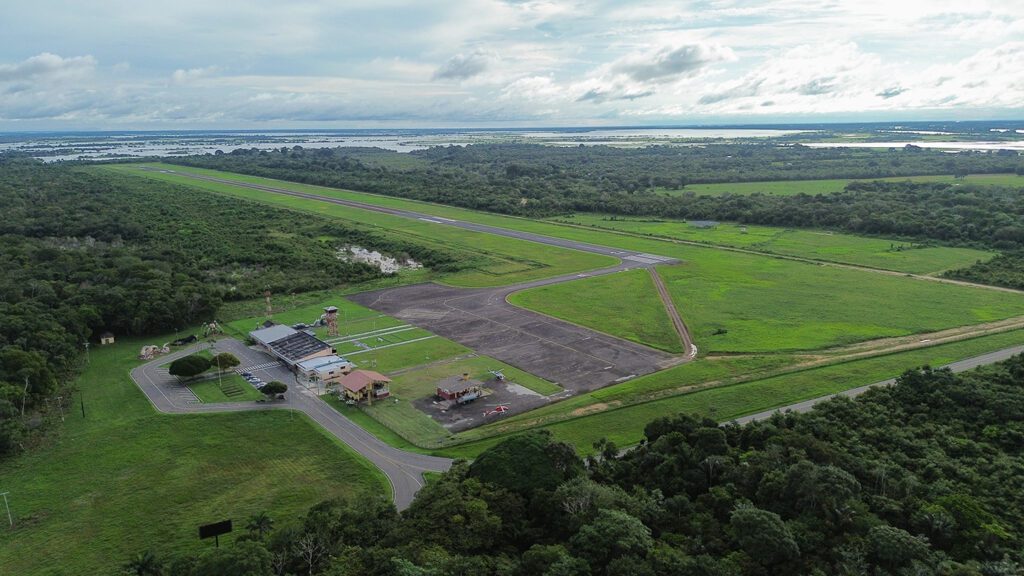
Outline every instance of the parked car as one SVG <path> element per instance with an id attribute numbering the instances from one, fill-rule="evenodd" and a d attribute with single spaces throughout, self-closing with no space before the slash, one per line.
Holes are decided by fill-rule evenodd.
<path id="1" fill-rule="evenodd" d="M 253 377 L 252 373 L 248 372 L 244 372 L 240 373 L 240 375 L 245 378 L 248 379 Z"/>

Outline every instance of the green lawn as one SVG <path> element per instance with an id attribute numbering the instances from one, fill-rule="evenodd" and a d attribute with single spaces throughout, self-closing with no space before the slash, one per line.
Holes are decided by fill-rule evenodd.
<path id="1" fill-rule="evenodd" d="M 871 238 L 833 232 L 723 223 L 710 228 L 700 228 L 679 220 L 587 214 L 577 214 L 570 217 L 558 217 L 556 221 L 572 224 L 714 245 L 741 248 L 769 253 L 919 274 L 936 274 L 942 271 L 970 266 L 978 261 L 987 261 L 995 256 L 994 252 L 964 248 L 942 247 L 921 247 L 911 242 L 879 238 Z"/>
<path id="2" fill-rule="evenodd" d="M 462 358 L 451 362 L 437 363 L 408 370 L 393 376 L 394 390 L 401 390 L 403 394 L 410 394 L 414 398 L 420 398 L 432 395 L 436 389 L 436 382 L 447 377 L 469 373 L 473 379 L 487 381 L 493 378 L 490 370 L 501 371 L 505 376 L 507 382 L 518 384 L 542 395 L 550 395 L 563 391 L 562 387 L 487 356 L 475 356 L 468 358 Z"/>
<path id="3" fill-rule="evenodd" d="M 823 179 L 819 180 L 773 181 L 705 184 L 689 184 L 682 190 L 660 190 L 663 194 L 678 195 L 691 192 L 702 195 L 715 195 L 732 194 L 745 195 L 760 193 L 773 195 L 828 194 L 842 191 L 849 182 L 858 181 L 855 179 Z M 1024 177 L 1011 174 L 972 174 L 963 180 L 958 180 L 951 175 L 912 176 L 881 178 L 876 180 L 889 181 L 939 182 L 959 185 L 964 184 L 1024 187 Z M 876 179 L 859 179 L 863 181 L 870 181 Z"/>
<path id="4" fill-rule="evenodd" d="M 270 319 L 278 323 L 291 324 L 299 322 L 310 323 L 317 319 L 325 306 L 332 305 L 339 307 L 339 337 L 326 337 L 326 327 L 315 328 L 315 333 L 333 346 L 338 354 L 350 360 L 361 368 L 371 369 L 384 373 L 429 363 L 471 352 L 468 348 L 419 328 L 407 325 L 401 321 L 350 301 L 344 297 L 347 291 L 320 292 L 308 300 L 299 301 L 299 306 L 275 313 Z M 231 321 L 227 324 L 228 332 L 237 337 L 244 337 L 267 318 L 263 315 Z M 357 345 L 357 341 L 375 349 L 367 350 Z"/>
<path id="5" fill-rule="evenodd" d="M 593 391 L 577 395 L 536 409 L 526 413 L 511 416 L 489 425 L 458 433 L 454 440 L 462 442 L 530 428 L 574 418 L 590 413 L 685 393 L 701 388 L 706 388 L 769 375 L 794 364 L 795 360 L 792 356 L 781 355 L 701 357 L 690 362 Z"/>
<path id="6" fill-rule="evenodd" d="M 264 395 L 257 390 L 248 382 L 236 373 L 231 372 L 223 374 L 219 380 L 216 378 L 188 384 L 189 389 L 204 403 L 235 402 L 255 401 L 264 398 Z"/>
<path id="7" fill-rule="evenodd" d="M 417 209 L 428 213 L 614 247 L 675 257 L 688 263 L 665 274 L 675 284 L 674 295 L 681 312 L 696 333 L 699 347 L 703 338 L 720 329 L 729 331 L 705 343 L 701 350 L 737 350 L 754 351 L 807 349 L 873 338 L 931 330 L 1024 314 L 1020 296 L 880 275 L 875 273 L 841 270 L 715 249 L 683 245 L 652 238 L 616 234 L 605 231 L 495 215 L 407 200 L 315 187 L 305 187 L 330 196 L 352 198 L 377 204 Z M 203 172 L 225 177 L 264 182 L 268 180 L 210 171 Z M 247 190 L 268 201 L 283 198 Z M 302 201 L 322 208 L 332 206 L 323 202 Z M 275 184 L 298 188 L 302 186 L 271 181 Z M 481 235 L 504 243 L 508 239 Z M 243 189 L 226 185 L 235 192 Z"/>
<path id="8" fill-rule="evenodd" d="M 370 493 L 391 495 L 386 480 L 375 468 L 302 415 L 283 410 L 228 414 L 158 415 L 127 375 L 142 340 L 123 339 L 118 344 L 92 350 L 91 363 L 80 381 L 87 417 L 83 419 L 75 406 L 52 443 L 33 452 L 4 461 L 0 469 L 0 489 L 8 491 L 16 528 L 0 537 L 0 573 L 23 576 L 42 574 L 112 574 L 131 554 L 151 547 L 160 554 L 209 547 L 196 538 L 196 525 L 228 518 L 242 525 L 247 516 L 265 509 L 281 524 L 300 516 L 314 503 L 336 496 Z M 242 531 L 224 538 L 228 544 Z"/>
<path id="9" fill-rule="evenodd" d="M 701 350 L 752 351 L 803 350 L 880 337 L 939 329 L 1024 314 L 1024 299 L 1017 295 L 929 282 L 860 271 L 838 269 L 722 250 L 674 243 L 668 241 L 520 218 L 514 218 L 388 197 L 286 183 L 211 171 L 196 171 L 225 177 L 314 190 L 325 195 L 355 199 L 376 204 L 416 209 L 427 213 L 602 245 L 675 257 L 687 263 L 665 271 L 681 314 L 686 318 Z M 287 198 L 249 190 L 243 192 L 268 201 Z M 322 202 L 293 199 L 323 208 L 332 206 Z M 482 235 L 505 244 L 508 239 Z M 711 335 L 719 329 L 727 330 L 727 334 Z M 443 227 L 430 225 L 435 232 Z M 227 185 L 233 191 L 244 190 Z"/>
<path id="10" fill-rule="evenodd" d="M 702 352 L 761 352 L 813 350 L 883 337 L 899 336 L 997 320 L 1024 314 L 1024 296 L 987 289 L 962 286 L 756 256 L 721 252 L 721 257 L 706 257 L 658 269 Z"/>
<path id="11" fill-rule="evenodd" d="M 907 369 L 927 364 L 937 366 L 957 360 L 1024 343 L 1024 330 L 1010 332 L 943 345 L 860 360 L 763 379 L 712 388 L 621 408 L 600 411 L 596 409 L 575 418 L 544 426 L 559 439 L 571 443 L 582 453 L 591 453 L 593 442 L 606 437 L 621 446 L 633 445 L 642 439 L 644 426 L 655 418 L 678 413 L 697 414 L 725 422 L 738 417 L 884 380 L 898 375 Z M 451 457 L 473 457 L 503 439 L 500 435 L 483 440 L 440 450 Z M 482 427 L 477 434 L 487 433 L 489 427 Z"/>
<path id="12" fill-rule="evenodd" d="M 354 303 L 344 298 L 343 294 L 332 295 L 317 303 L 275 312 L 270 318 L 261 313 L 256 316 L 232 321 L 227 324 L 228 329 L 236 336 L 247 336 L 249 332 L 261 326 L 266 319 L 281 324 L 292 325 L 299 323 L 311 324 L 320 318 L 324 307 L 331 305 L 338 307 L 338 327 L 340 336 L 360 334 L 379 329 L 403 325 L 405 323 Z M 313 330 L 318 337 L 327 339 L 327 327 L 318 327 Z"/>
<path id="13" fill-rule="evenodd" d="M 632 270 L 530 289 L 512 294 L 508 299 L 512 304 L 537 311 L 625 339 L 670 352 L 682 352 L 682 344 L 660 299 L 649 273 L 645 270 Z"/>
<path id="14" fill-rule="evenodd" d="M 431 336 L 429 332 L 417 328 L 413 332 L 431 337 L 427 339 L 391 347 L 345 356 L 360 367 L 387 373 L 397 370 L 429 363 L 439 360 L 471 352 L 468 348 L 456 343 L 438 336 Z M 378 341 L 372 344 L 380 344 Z"/>
<path id="15" fill-rule="evenodd" d="M 397 448 L 422 452 L 449 442 L 452 435 L 429 416 L 414 407 L 411 402 L 434 395 L 438 381 L 450 376 L 468 373 L 474 378 L 486 381 L 492 378 L 489 370 L 502 370 L 509 382 L 516 383 L 544 395 L 560 392 L 563 388 L 489 357 L 475 356 L 444 362 L 437 362 L 392 374 L 391 397 L 370 405 L 349 406 L 332 395 L 322 397 L 333 407 L 379 438 Z"/>
<path id="16" fill-rule="evenodd" d="M 220 183 L 196 180 L 175 174 L 142 171 L 137 164 L 97 168 L 185 185 L 210 191 L 345 220 L 353 226 L 458 254 L 461 260 L 473 265 L 465 270 L 443 275 L 443 281 L 451 285 L 470 287 L 499 286 L 609 266 L 616 263 L 616 259 L 601 255 L 553 247 L 537 243 L 465 230 L 439 224 L 300 198 L 281 195 Z M 188 171 L 244 181 L 255 181 L 295 190 L 310 190 L 337 198 L 349 194 L 342 191 L 330 193 L 331 189 L 189 168 Z M 182 172 L 187 170 L 178 166 L 153 165 Z"/>

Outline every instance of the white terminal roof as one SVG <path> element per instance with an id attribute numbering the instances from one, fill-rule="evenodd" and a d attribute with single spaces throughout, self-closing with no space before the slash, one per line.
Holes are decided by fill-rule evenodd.
<path id="1" fill-rule="evenodd" d="M 318 372 L 328 371 L 334 368 L 346 366 L 351 364 L 349 361 L 336 355 L 330 355 L 315 358 L 300 362 L 296 365 L 300 368 L 307 371 L 314 370 Z"/>
<path id="2" fill-rule="evenodd" d="M 250 336 L 255 340 L 261 344 L 268 345 L 276 341 L 297 333 L 297 331 L 286 325 L 276 325 L 250 332 Z"/>

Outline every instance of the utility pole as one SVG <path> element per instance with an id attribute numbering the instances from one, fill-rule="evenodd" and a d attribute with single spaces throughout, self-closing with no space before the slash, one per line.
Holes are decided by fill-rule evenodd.
<path id="1" fill-rule="evenodd" d="M 87 366 L 90 362 L 89 349 L 90 343 L 87 341 L 83 343 L 85 348 L 86 358 L 86 360 Z"/>
<path id="2" fill-rule="evenodd" d="M 85 418 L 84 397 L 84 391 L 80 390 L 81 411 L 83 419 Z"/>
<path id="3" fill-rule="evenodd" d="M 8 492 L 4 492 L 0 494 L 3 498 L 8 517 L 9 521 L 9 526 L 13 529 L 13 521 L 8 502 L 7 498 Z"/>

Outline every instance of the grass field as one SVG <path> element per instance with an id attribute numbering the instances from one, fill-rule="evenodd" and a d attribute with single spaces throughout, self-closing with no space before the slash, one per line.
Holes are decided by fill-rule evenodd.
<path id="1" fill-rule="evenodd" d="M 235 402 L 255 401 L 263 398 L 265 396 L 235 372 L 225 373 L 219 380 L 216 378 L 188 384 L 189 389 L 204 403 Z"/>
<path id="2" fill-rule="evenodd" d="M 718 231 L 689 230 L 670 222 L 645 223 L 632 219 L 615 222 L 602 220 L 605 216 L 580 214 L 567 221 L 579 224 L 591 224 L 628 231 L 728 246 L 745 247 L 788 255 L 848 263 L 906 272 L 926 274 L 973 264 L 977 259 L 986 260 L 995 255 L 989 252 L 955 248 L 936 247 L 890 252 L 891 247 L 910 244 L 900 241 L 794 229 L 780 236 L 782 229 L 754 226 L 748 227 L 748 234 L 741 234 L 738 226 L 722 225 Z M 292 189 L 382 206 L 417 211 L 428 214 L 619 248 L 675 256 L 679 253 L 672 245 L 654 238 L 640 238 L 565 226 L 553 222 L 511 217 L 442 205 L 366 193 L 312 186 L 223 172 L 160 164 L 151 166 Z M 1024 178 L 1012 175 L 979 175 L 967 177 L 970 182 L 981 180 L 1009 185 L 1014 181 L 1024 186 Z M 148 177 L 171 175 L 143 171 L 130 167 L 108 167 Z M 788 181 L 774 184 L 785 185 L 834 181 Z M 266 201 L 273 200 L 272 194 L 262 193 L 251 197 Z M 925 176 L 920 179 L 949 178 L 942 176 Z M 187 179 L 180 179 L 183 184 L 195 184 Z M 768 246 L 751 246 L 763 242 L 769 242 Z"/>
<path id="3" fill-rule="evenodd" d="M 324 299 L 316 303 L 282 311 L 276 311 L 270 318 L 262 314 L 229 322 L 226 327 L 234 336 L 243 337 L 267 320 L 282 324 L 293 325 L 299 323 L 311 324 L 323 314 L 323 308 L 331 304 L 339 308 L 338 319 L 339 335 L 344 336 L 364 333 L 374 330 L 402 325 L 402 322 L 346 300 L 342 293 L 331 295 L 325 295 Z M 326 338 L 327 327 L 318 327 L 313 330 L 318 337 Z"/>
<path id="4" fill-rule="evenodd" d="M 614 405 L 597 405 L 579 413 L 578 417 L 541 427 L 551 431 L 558 439 L 571 443 L 582 453 L 591 453 L 593 442 L 606 437 L 621 446 L 633 445 L 642 439 L 644 425 L 661 416 L 684 413 L 710 417 L 723 422 L 742 416 L 849 389 L 894 377 L 908 369 L 926 364 L 936 366 L 1003 348 L 1024 343 L 1024 330 L 1010 332 L 943 345 L 860 360 L 768 378 L 707 389 L 616 409 Z M 439 451 L 452 457 L 472 457 L 500 441 L 503 437 L 499 435 L 488 439 L 448 448 Z M 497 432 L 498 424 L 473 430 L 478 435 Z"/>
<path id="5" fill-rule="evenodd" d="M 832 232 L 722 223 L 710 228 L 700 228 L 679 220 L 648 219 L 594 214 L 577 214 L 569 218 L 561 217 L 556 221 L 573 224 L 708 244 L 740 248 L 776 254 L 918 274 L 936 274 L 946 270 L 967 267 L 979 261 L 986 261 L 996 256 L 994 252 L 964 248 L 942 247 L 922 247 L 907 241 L 864 237 Z"/>
<path id="6" fill-rule="evenodd" d="M 371 406 L 361 405 L 357 408 L 349 407 L 333 398 L 328 402 L 347 415 L 356 410 L 369 417 L 402 439 L 398 447 L 407 445 L 425 447 L 442 445 L 451 437 L 450 433 L 430 417 L 414 407 L 412 401 L 434 396 L 437 382 L 447 377 L 468 373 L 475 379 L 487 381 L 493 377 L 488 370 L 502 370 L 508 380 L 544 395 L 560 392 L 562 388 L 489 357 L 474 356 L 445 362 L 437 362 L 392 374 L 391 397 L 375 403 Z M 393 443 L 395 438 L 386 434 L 381 439 Z M 381 429 L 370 426 L 369 431 L 379 433 Z M 362 425 L 366 428 L 365 421 L 358 421 Z"/>
<path id="7" fill-rule="evenodd" d="M 854 179 L 822 179 L 818 180 L 775 181 L 704 184 L 691 184 L 680 190 L 659 190 L 659 192 L 671 195 L 679 195 L 690 192 L 701 195 L 715 195 L 732 194 L 745 195 L 760 193 L 772 195 L 829 194 L 842 191 L 848 183 L 858 180 Z M 951 175 L 937 175 L 881 178 L 876 180 L 889 181 L 937 182 L 958 185 L 962 184 L 1024 187 L 1024 177 L 1011 174 L 972 174 L 963 180 L 958 180 Z M 864 182 L 876 179 L 859 179 Z"/>
<path id="8" fill-rule="evenodd" d="M 647 270 L 632 270 L 535 288 L 512 294 L 508 299 L 512 304 L 537 311 L 642 344 L 670 352 L 682 352 L 682 344 L 672 325 Z"/>
<path id="9" fill-rule="evenodd" d="M 311 200 L 275 194 L 219 183 L 195 180 L 180 175 L 139 170 L 139 165 L 121 165 L 98 168 L 189 186 L 227 195 L 257 200 L 265 203 L 345 220 L 355 227 L 433 247 L 439 250 L 458 253 L 461 260 L 473 264 L 469 269 L 444 275 L 443 281 L 452 285 L 470 287 L 498 286 L 614 265 L 617 259 L 601 255 L 554 247 L 521 240 L 464 230 L 448 226 Z M 214 171 L 188 170 L 193 172 L 232 178 L 241 181 L 255 181 L 298 190 L 310 190 L 321 193 L 329 189 L 257 178 L 238 176 Z M 157 165 L 179 171 L 184 171 L 181 167 Z"/>
<path id="10" fill-rule="evenodd" d="M 997 320 L 1024 314 L 1024 296 L 981 288 L 967 287 L 901 277 L 734 253 L 720 258 L 708 257 L 658 269 L 701 352 L 759 352 L 813 350 L 884 337 L 899 336 Z"/>
<path id="11" fill-rule="evenodd" d="M 383 349 L 348 356 L 349 359 L 360 367 L 372 369 L 384 373 L 389 373 L 397 370 L 429 363 L 459 355 L 471 353 L 469 349 L 461 345 L 438 336 L 434 336 L 428 339 Z M 416 329 L 425 334 L 429 332 Z"/>
<path id="12" fill-rule="evenodd" d="M 280 524 L 304 514 L 310 505 L 331 497 L 364 493 L 391 494 L 385 479 L 375 468 L 300 414 L 282 411 L 180 416 L 158 415 L 130 379 L 127 371 L 139 362 L 133 358 L 142 342 L 125 339 L 115 345 L 93 349 L 90 364 L 80 380 L 86 411 L 84 420 L 77 411 L 70 414 L 51 445 L 3 462 L 0 472 L 0 489 L 7 491 L 17 527 L 0 535 L 0 573 L 23 576 L 50 574 L 86 575 L 115 573 L 130 554 L 150 547 L 161 554 L 209 547 L 195 537 L 196 525 L 228 518 L 241 525 L 247 516 L 266 509 Z M 241 531 L 222 539 L 229 544 Z"/>
<path id="13" fill-rule="evenodd" d="M 894 336 L 1004 318 L 1024 314 L 1024 299 L 1018 295 L 790 261 L 768 257 L 679 244 L 653 238 L 623 235 L 600 230 L 490 214 L 394 198 L 292 184 L 219 172 L 194 170 L 215 176 L 307 189 L 330 196 L 350 198 L 381 205 L 415 209 L 426 213 L 614 247 L 675 257 L 687 263 L 664 272 L 677 304 L 703 351 L 749 351 L 804 350 L 887 336 Z M 246 191 L 267 202 L 279 199 L 271 194 Z M 287 199 L 321 208 L 329 205 L 311 200 Z M 710 336 L 721 329 L 728 333 Z M 224 186 L 238 192 L 238 187 Z M 153 173 L 140 173 L 151 178 Z"/>

